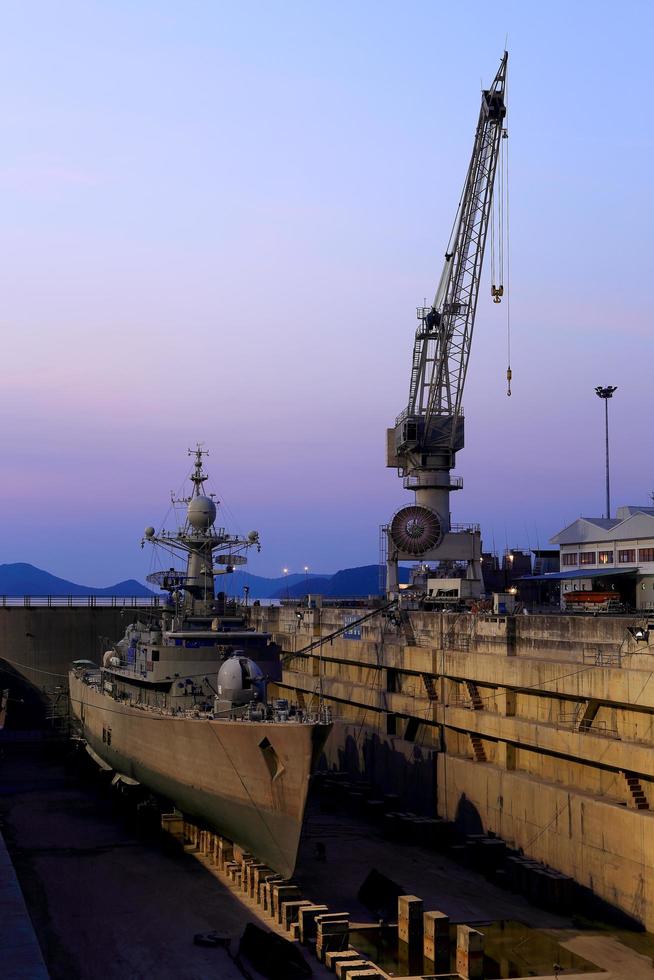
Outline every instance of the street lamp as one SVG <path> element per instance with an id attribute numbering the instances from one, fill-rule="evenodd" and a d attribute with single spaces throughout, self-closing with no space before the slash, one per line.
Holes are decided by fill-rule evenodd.
<path id="1" fill-rule="evenodd" d="M 610 519 L 610 486 L 609 463 L 609 445 L 608 422 L 608 401 L 617 389 L 617 386 L 598 386 L 594 389 L 598 397 L 604 400 L 605 410 L 605 441 L 606 463 L 606 518 Z"/>

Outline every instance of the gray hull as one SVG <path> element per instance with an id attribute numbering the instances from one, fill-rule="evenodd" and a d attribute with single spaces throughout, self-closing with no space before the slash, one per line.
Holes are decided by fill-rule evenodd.
<path id="1" fill-rule="evenodd" d="M 171 800 L 186 815 L 197 819 L 246 848 L 279 873 L 289 877 L 294 870 L 304 816 L 310 774 L 330 730 L 329 725 L 215 720 L 169 716 L 119 703 L 70 674 L 71 707 L 90 746 L 108 765 Z"/>

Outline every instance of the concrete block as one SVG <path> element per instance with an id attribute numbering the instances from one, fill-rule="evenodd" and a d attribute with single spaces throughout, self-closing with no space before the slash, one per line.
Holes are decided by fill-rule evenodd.
<path id="1" fill-rule="evenodd" d="M 349 913 L 345 912 L 338 912 L 336 913 L 323 913 L 316 916 L 315 921 L 317 931 L 326 934 L 333 932 L 338 932 L 349 928 Z"/>
<path id="2" fill-rule="evenodd" d="M 371 965 L 369 961 L 359 956 L 357 959 L 348 959 L 337 961 L 335 966 L 335 970 L 338 980 L 347 980 L 355 970 L 369 968 Z"/>
<path id="3" fill-rule="evenodd" d="M 281 875 L 272 871 L 261 873 L 258 878 L 256 898 L 257 902 L 263 907 L 266 899 L 266 891 L 265 891 L 267 883 L 271 881 L 280 881 L 284 880 Z"/>
<path id="4" fill-rule="evenodd" d="M 316 917 L 316 957 L 323 962 L 325 956 L 328 951 L 344 950 L 349 948 L 349 915 L 345 913 L 336 913 Z"/>
<path id="5" fill-rule="evenodd" d="M 297 886 L 282 882 L 274 882 L 271 887 L 271 906 L 270 910 L 271 914 L 276 921 L 281 922 L 281 903 L 285 901 L 295 901 L 300 900 L 301 896 L 300 890 Z"/>
<path id="6" fill-rule="evenodd" d="M 285 884 L 288 882 L 280 875 L 274 875 L 265 878 L 261 886 L 262 900 L 260 904 L 262 905 L 264 911 L 272 915 L 272 888 L 274 884 Z"/>
<path id="7" fill-rule="evenodd" d="M 255 863 L 254 859 L 249 859 L 241 863 L 242 878 L 241 879 L 241 886 L 244 893 L 248 894 L 249 884 L 249 870 L 251 866 Z"/>
<path id="8" fill-rule="evenodd" d="M 282 901 L 281 905 L 280 922 L 286 930 L 290 930 L 292 925 L 298 923 L 299 912 L 300 908 L 312 904 L 309 900 L 292 900 L 290 901 Z"/>
<path id="9" fill-rule="evenodd" d="M 383 800 L 377 799 L 370 799 L 366 801 L 364 809 L 366 817 L 372 822 L 377 823 L 381 823 L 385 812 L 385 805 Z"/>
<path id="10" fill-rule="evenodd" d="M 219 869 L 225 871 L 226 869 L 226 865 L 234 860 L 234 851 L 232 842 L 224 838 L 220 838 L 218 844 L 218 865 Z"/>
<path id="11" fill-rule="evenodd" d="M 423 917 L 423 931 L 424 935 L 423 946 L 424 957 L 432 961 L 438 968 L 436 972 L 445 972 L 449 969 L 450 949 L 450 923 L 449 916 L 438 911 L 426 911 Z"/>
<path id="12" fill-rule="evenodd" d="M 360 954 L 355 950 L 350 948 L 350 949 L 339 951 L 328 951 L 325 956 L 325 962 L 328 968 L 335 971 L 337 963 L 356 960 L 360 960 L 361 958 Z"/>
<path id="13" fill-rule="evenodd" d="M 483 977 L 484 941 L 483 934 L 465 925 L 458 925 L 457 931 L 456 971 L 465 980 L 478 980 Z"/>
<path id="14" fill-rule="evenodd" d="M 246 865 L 246 893 L 250 898 L 254 897 L 254 874 L 256 870 L 266 866 L 259 862 L 253 862 Z"/>
<path id="15" fill-rule="evenodd" d="M 184 841 L 184 820 L 182 815 L 178 813 L 166 813 L 161 815 L 161 822 L 162 830 L 178 840 Z"/>
<path id="16" fill-rule="evenodd" d="M 316 916 L 327 913 L 327 906 L 316 904 L 307 906 L 301 907 L 298 914 L 299 930 L 299 934 L 300 942 L 306 945 L 310 942 L 314 941 L 317 928 L 315 922 Z"/>
<path id="17" fill-rule="evenodd" d="M 412 952 L 417 945 L 422 949 L 423 937 L 423 903 L 421 899 L 412 895 L 403 895 L 398 897 L 398 939 L 407 944 Z"/>
<path id="18" fill-rule="evenodd" d="M 264 865 L 252 865 L 250 873 L 250 897 L 259 902 L 259 888 L 261 881 L 266 877 L 275 873 L 268 867 Z"/>
<path id="19" fill-rule="evenodd" d="M 216 864 L 216 859 L 217 835 L 210 832 L 208 832 L 207 837 L 206 856 L 211 864 Z"/>

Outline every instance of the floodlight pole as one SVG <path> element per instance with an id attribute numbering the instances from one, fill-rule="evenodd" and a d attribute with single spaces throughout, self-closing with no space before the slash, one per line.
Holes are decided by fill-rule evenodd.
<path id="1" fill-rule="evenodd" d="M 610 520 L 610 478 L 609 455 L 609 440 L 608 417 L 608 401 L 617 389 L 617 386 L 597 386 L 595 389 L 597 396 L 604 400 L 605 412 L 605 447 L 606 469 L 606 518 Z"/>

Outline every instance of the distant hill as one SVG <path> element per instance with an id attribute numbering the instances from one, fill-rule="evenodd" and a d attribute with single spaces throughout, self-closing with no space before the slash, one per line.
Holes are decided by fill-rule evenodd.
<path id="1" fill-rule="evenodd" d="M 338 571 L 334 575 L 296 573 L 272 578 L 263 577 L 240 571 L 216 578 L 216 591 L 224 590 L 227 595 L 242 597 L 244 587 L 249 586 L 249 599 L 282 599 L 303 597 L 307 592 L 332 597 L 368 596 L 380 593 L 379 565 L 368 565 Z M 0 596 L 123 596 L 150 597 L 158 594 L 133 578 L 105 587 L 92 587 L 71 582 L 53 575 L 28 563 L 0 564 Z M 400 582 L 408 581 L 409 571 L 405 568 L 400 568 Z"/>
<path id="2" fill-rule="evenodd" d="M 300 598 L 309 592 L 335 598 L 348 597 L 364 597 L 370 595 L 381 594 L 382 590 L 380 584 L 379 565 L 375 564 L 341 570 L 330 576 L 320 576 L 309 580 L 309 589 L 304 578 L 287 588 L 280 589 L 273 597 L 279 599 L 288 598 Z M 404 583 L 409 581 L 410 570 L 401 566 L 399 570 L 400 582 Z"/>
<path id="3" fill-rule="evenodd" d="M 107 587 L 97 588 L 77 584 L 53 575 L 28 563 L 0 564 L 0 595 L 15 597 L 28 595 L 37 596 L 125 596 L 148 597 L 156 594 L 139 582 L 133 579 L 126 580 Z"/>
<path id="4" fill-rule="evenodd" d="M 232 574 L 216 578 L 216 591 L 224 590 L 228 596 L 242 596 L 243 586 L 249 586 L 249 600 L 274 598 L 279 593 L 282 598 L 286 598 L 288 589 L 289 596 L 295 595 L 294 589 L 300 590 L 296 594 L 303 595 L 307 593 L 307 579 L 310 583 L 328 581 L 330 577 L 312 574 L 295 573 L 273 578 L 268 578 L 237 570 Z M 314 589 L 312 584 L 310 591 Z"/>

